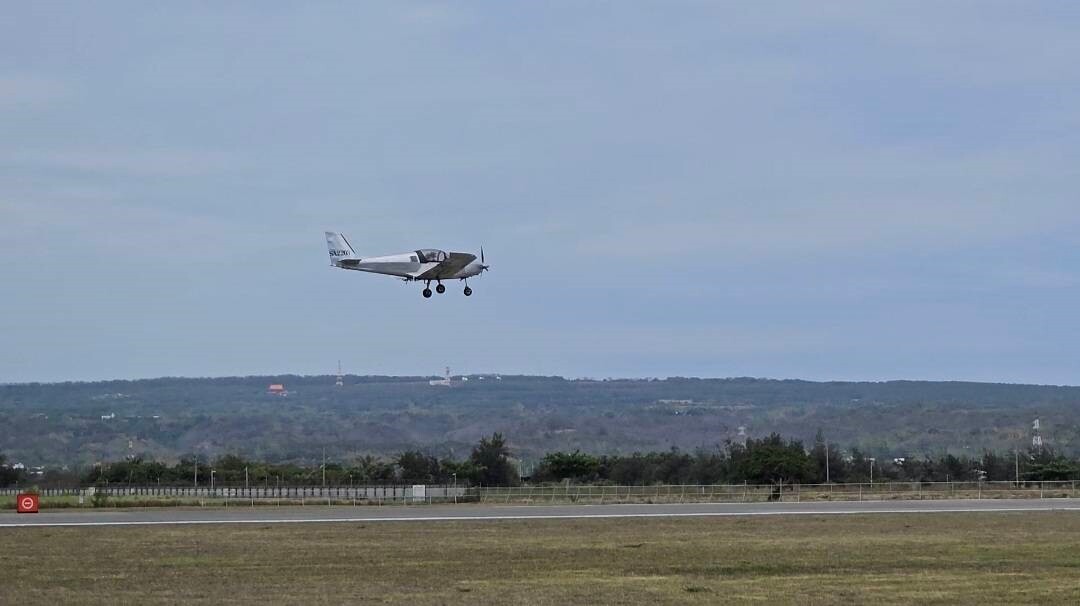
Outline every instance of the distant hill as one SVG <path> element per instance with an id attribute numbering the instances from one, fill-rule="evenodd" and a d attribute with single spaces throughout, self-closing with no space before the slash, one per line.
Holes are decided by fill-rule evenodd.
<path id="1" fill-rule="evenodd" d="M 550 377 L 484 375 L 446 386 L 429 384 L 430 377 L 347 376 L 343 387 L 336 387 L 333 376 L 274 376 L 219 378 L 165 378 L 149 380 L 0 386 L 0 452 L 29 465 L 81 465 L 135 454 L 170 460 L 192 453 L 212 458 L 226 452 L 274 461 L 313 461 L 325 453 L 337 461 L 364 454 L 392 454 L 416 447 L 438 456 L 462 455 L 482 436 L 498 430 L 508 436 L 514 452 L 528 460 L 554 450 L 580 450 L 599 453 L 708 448 L 744 434 L 756 437 L 776 432 L 810 442 L 820 428 L 830 441 L 886 456 L 915 456 L 925 453 L 980 453 L 983 449 L 1008 450 L 1029 445 L 1032 419 L 1040 416 L 1045 444 L 1071 456 L 1080 453 L 1080 387 L 1068 387 L 950 382 L 819 382 L 757 379 L 573 380 Z M 271 384 L 282 384 L 288 396 L 267 393 Z"/>

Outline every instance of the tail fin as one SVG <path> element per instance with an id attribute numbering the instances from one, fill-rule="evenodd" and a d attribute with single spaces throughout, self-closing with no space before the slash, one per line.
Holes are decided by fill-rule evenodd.
<path id="1" fill-rule="evenodd" d="M 340 261 L 350 259 L 359 259 L 355 252 L 343 234 L 327 231 L 325 234 L 329 253 L 332 263 L 336 264 Z"/>

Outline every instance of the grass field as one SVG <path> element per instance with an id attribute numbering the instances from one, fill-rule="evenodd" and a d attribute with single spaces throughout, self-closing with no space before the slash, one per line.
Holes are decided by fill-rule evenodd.
<path id="1" fill-rule="evenodd" d="M 1080 603 L 1080 514 L 1046 513 L 931 514 L 718 518 L 365 523 L 0 529 L 0 603 L 261 603 L 522 604 L 661 604 L 753 602 L 813 604 Z"/>

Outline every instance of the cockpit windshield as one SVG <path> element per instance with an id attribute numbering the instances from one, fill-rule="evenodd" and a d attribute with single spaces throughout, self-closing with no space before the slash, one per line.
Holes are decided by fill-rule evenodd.
<path id="1" fill-rule="evenodd" d="M 422 249 L 416 251 L 417 254 L 421 263 L 434 263 L 446 261 L 448 257 L 447 253 L 443 251 L 435 249 Z"/>

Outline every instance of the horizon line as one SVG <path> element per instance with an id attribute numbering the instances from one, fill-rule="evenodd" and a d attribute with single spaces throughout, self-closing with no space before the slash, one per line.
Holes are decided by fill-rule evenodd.
<path id="1" fill-rule="evenodd" d="M 1080 385 L 1066 384 L 958 379 L 895 378 L 889 379 L 829 379 L 779 378 L 764 376 L 698 376 L 690 375 L 602 377 L 512 373 L 488 372 L 475 372 L 450 375 L 460 377 L 497 377 L 561 379 L 565 381 L 612 382 L 622 381 L 641 382 L 677 380 L 726 381 L 746 380 L 782 382 L 871 384 L 892 383 L 955 383 L 1031 387 L 1076 388 Z M 214 376 L 166 375 L 147 377 L 125 378 L 0 382 L 0 387 L 12 387 L 38 385 L 89 385 L 116 382 L 144 382 L 167 380 L 211 380 L 294 377 L 306 379 L 310 378 L 337 377 L 337 373 L 314 374 L 278 373 L 273 374 L 223 375 Z M 429 374 L 364 374 L 342 373 L 343 377 L 370 378 L 410 379 L 424 380 L 445 375 Z"/>

